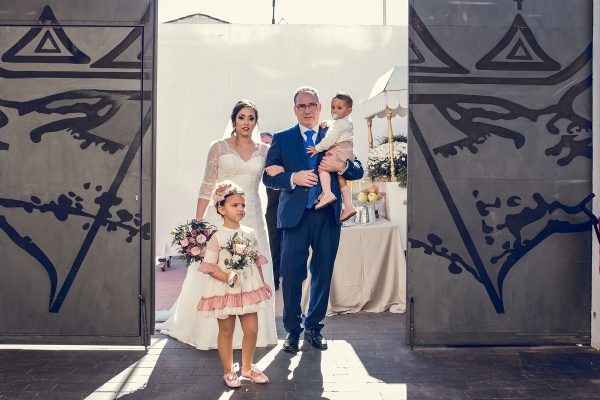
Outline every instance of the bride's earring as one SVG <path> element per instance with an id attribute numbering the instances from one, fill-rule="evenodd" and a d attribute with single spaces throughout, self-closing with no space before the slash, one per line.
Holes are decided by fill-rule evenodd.
<path id="1" fill-rule="evenodd" d="M 237 146 L 239 145 L 238 138 L 236 131 L 236 128 L 234 124 L 234 128 L 231 134 L 231 135 L 234 139 L 235 145 Z"/>

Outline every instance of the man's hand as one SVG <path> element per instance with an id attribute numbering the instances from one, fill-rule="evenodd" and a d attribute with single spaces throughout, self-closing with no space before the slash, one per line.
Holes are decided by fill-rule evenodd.
<path id="1" fill-rule="evenodd" d="M 316 185 L 318 181 L 318 176 L 311 170 L 303 170 L 297 172 L 293 174 L 292 180 L 295 185 L 307 187 L 312 187 Z"/>
<path id="2" fill-rule="evenodd" d="M 274 176 L 280 173 L 284 172 L 284 168 L 282 166 L 276 165 L 272 165 L 265 168 L 265 172 L 270 176 Z"/>
<path id="3" fill-rule="evenodd" d="M 311 157 L 313 157 L 319 153 L 314 146 L 308 146 L 307 149 L 307 153 L 311 154 Z"/>
<path id="4" fill-rule="evenodd" d="M 346 167 L 346 161 L 334 156 L 329 152 L 327 152 L 328 157 L 324 157 L 321 162 L 319 166 L 319 172 L 339 172 L 343 171 Z"/>

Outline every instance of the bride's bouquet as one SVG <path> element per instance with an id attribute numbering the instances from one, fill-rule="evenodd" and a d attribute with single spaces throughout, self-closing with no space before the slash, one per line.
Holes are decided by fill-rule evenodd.
<path id="1" fill-rule="evenodd" d="M 171 244 L 178 246 L 178 253 L 184 257 L 188 266 L 194 262 L 202 262 L 206 251 L 208 241 L 217 230 L 215 226 L 207 222 L 193 219 L 175 228 L 171 234 L 174 236 Z"/>

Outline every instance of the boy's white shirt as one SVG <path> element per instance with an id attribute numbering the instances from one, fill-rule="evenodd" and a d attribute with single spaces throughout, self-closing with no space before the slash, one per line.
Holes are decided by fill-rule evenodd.
<path id="1" fill-rule="evenodd" d="M 335 120 L 328 130 L 324 138 L 314 147 L 317 151 L 321 152 L 328 149 L 334 145 L 346 141 L 353 142 L 353 124 L 349 117 L 345 117 L 340 119 Z"/>

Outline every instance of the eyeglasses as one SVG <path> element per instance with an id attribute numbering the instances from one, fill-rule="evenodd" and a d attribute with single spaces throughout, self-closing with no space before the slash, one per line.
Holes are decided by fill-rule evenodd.
<path id="1" fill-rule="evenodd" d="M 318 105 L 318 103 L 312 102 L 311 103 L 305 104 L 298 104 L 295 106 L 297 110 L 303 111 L 307 109 L 308 108 L 309 110 L 313 110 L 317 109 Z"/>

